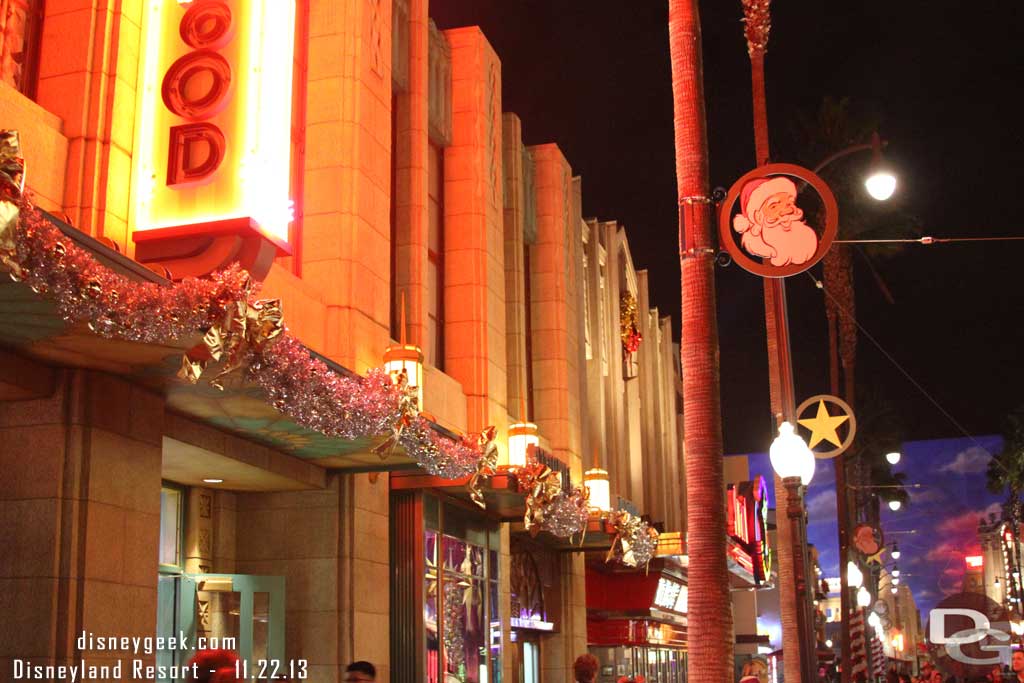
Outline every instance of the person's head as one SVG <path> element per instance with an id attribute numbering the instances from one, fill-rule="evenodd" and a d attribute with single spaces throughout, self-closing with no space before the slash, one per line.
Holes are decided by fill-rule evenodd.
<path id="1" fill-rule="evenodd" d="M 1024 651 L 1018 650 L 1013 651 L 1011 666 L 1014 673 L 1018 674 L 1024 673 Z"/>
<path id="2" fill-rule="evenodd" d="M 198 683 L 233 683 L 237 680 L 236 671 L 236 664 L 239 660 L 237 654 L 231 650 L 221 649 L 209 649 L 197 652 L 189 662 L 189 667 L 194 666 L 198 674 L 194 680 Z"/>
<path id="3" fill-rule="evenodd" d="M 354 661 L 346 667 L 344 681 L 346 683 L 372 683 L 376 677 L 376 670 L 373 664 L 367 661 Z"/>
<path id="4" fill-rule="evenodd" d="M 599 664 L 595 656 L 588 653 L 577 657 L 573 665 L 574 677 L 577 682 L 582 683 L 591 683 L 595 680 Z"/>

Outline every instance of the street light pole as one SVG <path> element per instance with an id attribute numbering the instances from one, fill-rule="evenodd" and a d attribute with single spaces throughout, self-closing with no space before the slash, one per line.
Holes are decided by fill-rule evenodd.
<path id="1" fill-rule="evenodd" d="M 786 509 L 791 529 L 798 529 L 797 550 L 794 554 L 794 569 L 795 591 L 797 603 L 803 608 L 808 599 L 806 569 L 806 526 L 803 522 L 804 508 L 801 490 L 802 483 L 800 477 L 784 477 L 783 482 L 787 495 L 787 505 Z M 813 629 L 809 621 L 808 609 L 800 608 L 797 614 L 797 623 L 800 642 L 806 644 L 817 640 L 811 637 Z M 803 657 L 802 680 L 808 682 L 814 680 L 814 671 L 809 657 Z"/>

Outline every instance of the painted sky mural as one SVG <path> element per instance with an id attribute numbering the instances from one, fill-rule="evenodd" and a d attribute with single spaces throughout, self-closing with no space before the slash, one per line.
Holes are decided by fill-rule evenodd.
<path id="1" fill-rule="evenodd" d="M 986 471 L 989 459 L 1002 448 L 1002 437 L 990 435 L 979 437 L 914 441 L 903 443 L 901 462 L 893 468 L 907 475 L 907 483 L 920 485 L 909 489 L 910 504 L 895 512 L 883 505 L 882 522 L 887 544 L 897 541 L 902 552 L 898 562 L 902 579 L 911 587 L 923 620 L 931 608 L 944 596 L 958 591 L 962 585 L 965 555 L 981 552 L 976 531 L 980 518 L 999 512 L 1006 495 L 990 493 L 986 486 Z M 817 547 L 824 576 L 839 576 L 835 479 L 833 461 L 819 460 L 806 499 L 809 520 L 808 539 Z M 749 456 L 751 475 L 773 476 L 768 454 L 753 454 Z M 886 553 L 886 562 L 893 562 Z"/>

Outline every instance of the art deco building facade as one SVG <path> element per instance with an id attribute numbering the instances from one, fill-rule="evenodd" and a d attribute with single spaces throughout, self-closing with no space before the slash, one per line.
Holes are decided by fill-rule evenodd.
<path id="1" fill-rule="evenodd" d="M 510 426 L 534 423 L 539 438 L 530 453 L 575 485 L 596 465 L 609 473 L 611 505 L 643 514 L 679 541 L 664 554 L 681 557 L 684 519 L 678 366 L 671 321 L 652 307 L 647 274 L 633 263 L 624 226 L 583 215 L 584 185 L 556 144 L 524 145 L 519 118 L 502 109 L 500 59 L 478 28 L 436 29 L 426 0 L 305 0 L 292 5 L 282 0 L 4 2 L 0 127 L 19 131 L 33 200 L 68 240 L 132 282 L 165 285 L 241 262 L 262 284 L 261 297 L 279 298 L 289 332 L 340 376 L 366 375 L 397 342 L 418 346 L 423 352 L 422 410 L 445 439 L 495 426 L 502 462 L 508 464 Z M 175 378 L 182 355 L 195 340 L 142 343 L 102 338 L 82 324 L 66 325 L 46 295 L 11 281 L 0 286 L 0 455 L 2 528 L 0 666 L 7 673 L 17 658 L 48 666 L 86 659 L 105 666 L 137 655 L 81 647 L 77 635 L 144 637 L 177 632 L 230 638 L 247 660 L 280 659 L 322 682 L 341 680 L 344 664 L 359 658 L 377 663 L 380 681 L 567 681 L 572 660 L 588 648 L 588 584 L 606 575 L 603 560 L 613 538 L 599 523 L 582 546 L 523 530 L 524 497 L 507 475 L 486 484 L 486 511 L 471 504 L 465 482 L 426 476 L 401 449 L 372 452 L 384 440 L 327 438 L 275 409 L 257 387 L 235 376 L 221 389 Z M 674 600 L 629 647 L 667 643 L 652 665 L 666 683 L 684 680 L 685 601 Z M 139 655 L 149 664 L 182 664 L 189 653 Z M 669 558 L 656 568 L 684 583 L 683 561 Z M 239 201 L 224 214 L 206 215 L 235 194 Z"/>

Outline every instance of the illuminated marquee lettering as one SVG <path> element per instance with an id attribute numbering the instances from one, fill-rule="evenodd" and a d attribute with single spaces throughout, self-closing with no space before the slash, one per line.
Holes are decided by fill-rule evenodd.
<path id="1" fill-rule="evenodd" d="M 219 166 L 223 159 L 226 142 L 223 134 L 217 126 L 209 123 L 198 123 L 171 127 L 170 132 L 170 147 L 168 154 L 167 185 L 182 185 L 188 183 L 200 182 L 210 176 Z"/>
<path id="2" fill-rule="evenodd" d="M 132 182 L 132 218 L 135 242 L 174 236 L 222 233 L 227 226 L 256 230 L 286 251 L 291 210 L 288 192 L 290 178 L 292 77 L 295 0 L 196 0 L 188 4 L 174 0 L 147 0 L 140 72 L 136 149 Z"/>

